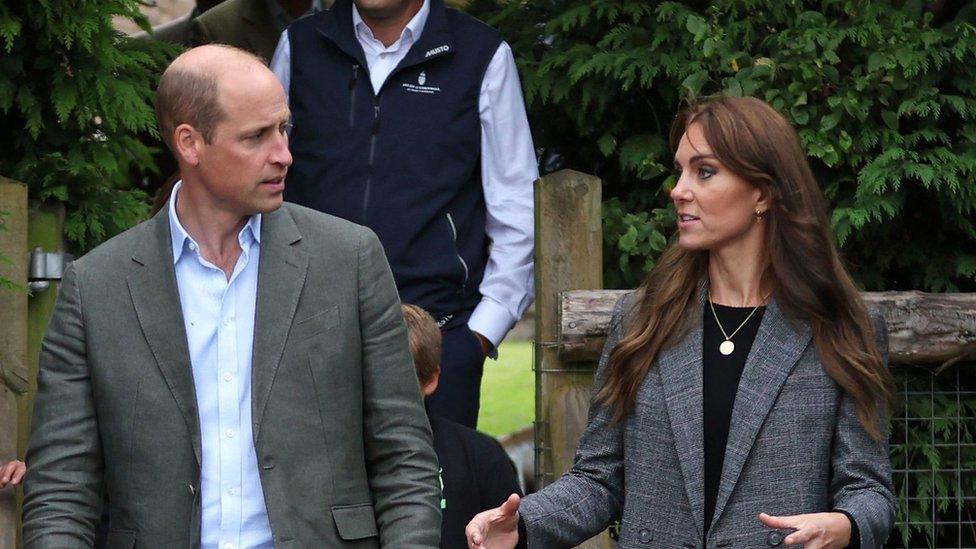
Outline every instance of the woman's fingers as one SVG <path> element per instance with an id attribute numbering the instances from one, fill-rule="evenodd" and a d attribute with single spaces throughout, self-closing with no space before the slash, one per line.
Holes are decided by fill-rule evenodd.
<path id="1" fill-rule="evenodd" d="M 521 498 L 516 494 L 512 494 L 503 504 L 496 508 L 481 512 L 470 521 L 465 530 L 468 545 L 469 549 L 482 549 L 486 547 L 489 540 L 493 535 L 510 536 L 517 536 L 517 513 Z"/>
<path id="2" fill-rule="evenodd" d="M 785 516 L 774 516 L 764 513 L 760 513 L 759 516 L 760 521 L 766 526 L 772 528 L 798 528 L 799 521 L 798 519 L 803 515 Z"/>
<path id="3" fill-rule="evenodd" d="M 498 509 L 501 515 L 499 520 L 506 520 L 515 517 L 520 504 L 520 498 L 517 494 L 513 493 L 508 498 Z"/>
<path id="4" fill-rule="evenodd" d="M 490 521 L 490 515 L 494 510 L 488 510 L 475 515 L 466 527 L 465 532 L 469 548 L 472 549 L 479 549 L 484 540 L 486 526 Z"/>
<path id="5" fill-rule="evenodd" d="M 814 540 L 822 533 L 822 529 L 814 527 L 801 527 L 784 539 L 784 544 L 787 545 L 806 544 Z M 813 549 L 811 548 L 804 548 L 807 549 Z"/>
<path id="6" fill-rule="evenodd" d="M 763 513 L 759 515 L 760 521 L 769 528 L 787 528 L 795 530 L 782 540 L 785 545 L 803 545 L 805 549 L 832 549 L 846 546 L 850 537 L 850 522 L 845 514 L 834 512 L 826 512 L 785 516 L 773 516 Z"/>

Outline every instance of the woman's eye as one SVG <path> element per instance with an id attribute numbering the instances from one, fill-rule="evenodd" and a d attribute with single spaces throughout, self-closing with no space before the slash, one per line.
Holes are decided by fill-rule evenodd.
<path id="1" fill-rule="evenodd" d="M 707 166 L 703 166 L 698 169 L 698 176 L 703 179 L 707 179 L 715 174 L 715 170 Z"/>

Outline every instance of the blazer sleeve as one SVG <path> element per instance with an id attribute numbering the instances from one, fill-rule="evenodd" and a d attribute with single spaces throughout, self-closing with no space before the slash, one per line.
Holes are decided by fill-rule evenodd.
<path id="1" fill-rule="evenodd" d="M 588 423 L 578 444 L 573 468 L 556 481 L 537 493 L 526 496 L 520 506 L 519 512 L 526 528 L 529 548 L 553 548 L 575 546 L 599 533 L 620 515 L 624 498 L 623 451 L 624 426 L 620 423 L 611 425 L 612 409 L 600 406 L 594 400 L 604 378 L 606 366 L 610 353 L 622 337 L 624 320 L 631 306 L 634 294 L 628 294 L 618 301 L 612 315 L 609 333 L 600 358 L 591 399 Z"/>
<path id="2" fill-rule="evenodd" d="M 42 344 L 37 391 L 34 403 L 32 429 L 26 457 L 27 473 L 24 485 L 23 536 L 25 548 L 50 548 L 93 547 L 95 528 L 101 519 L 102 491 L 102 453 L 95 412 L 86 347 L 81 295 L 76 269 L 73 263 L 65 271 L 52 319 Z"/>
<path id="3" fill-rule="evenodd" d="M 888 429 L 885 425 L 883 440 L 876 441 L 869 436 L 858 419 L 854 400 L 845 390 L 842 394 L 833 440 L 831 490 L 833 508 L 847 513 L 855 522 L 859 533 L 861 547 L 881 547 L 887 537 L 895 519 L 896 505 L 889 455 Z M 887 329 L 883 318 L 877 314 L 871 314 L 877 344 L 886 365 L 888 350 Z"/>
<path id="4" fill-rule="evenodd" d="M 393 277 L 378 239 L 373 232 L 363 228 L 360 236 L 358 279 L 360 329 L 362 336 L 362 359 L 364 402 L 364 437 L 367 470 L 382 547 L 409 548 L 435 548 L 439 546 L 440 530 L 439 489 L 437 459 L 433 449 L 431 431 L 422 402 L 414 365 L 408 350 L 405 326 Z"/>

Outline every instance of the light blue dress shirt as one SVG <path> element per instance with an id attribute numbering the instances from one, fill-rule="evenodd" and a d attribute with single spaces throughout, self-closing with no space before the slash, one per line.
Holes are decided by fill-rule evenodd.
<path id="1" fill-rule="evenodd" d="M 253 337 L 260 248 L 261 214 L 253 215 L 237 236 L 242 252 L 229 279 L 224 272 L 201 256 L 199 246 L 181 225 L 176 212 L 176 203 L 182 183 L 178 182 L 174 187 L 168 207 L 175 270 L 190 356 L 200 423 L 202 458 L 200 489 L 201 507 L 201 544 L 204 549 L 274 548 L 273 539 L 260 479 L 252 432 L 251 379 Z"/>

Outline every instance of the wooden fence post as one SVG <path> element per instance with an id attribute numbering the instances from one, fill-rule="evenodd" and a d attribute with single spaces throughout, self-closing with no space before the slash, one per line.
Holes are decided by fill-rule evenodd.
<path id="1" fill-rule="evenodd" d="M 559 294 L 565 290 L 602 288 L 601 180 L 593 176 L 569 170 L 562 170 L 539 179 L 535 186 L 535 236 L 536 331 L 535 346 L 536 397 L 536 484 L 540 489 L 569 469 L 572 464 L 576 444 L 585 426 L 593 374 L 593 363 L 572 363 L 561 360 L 558 352 L 559 312 Z M 609 539 L 605 533 L 580 546 L 589 549 L 609 547 Z"/>
<path id="2" fill-rule="evenodd" d="M 0 177 L 0 211 L 4 215 L 0 219 L 0 252 L 6 260 L 0 263 L 0 275 L 21 287 L 20 289 L 0 289 L 0 387 L 0 463 L 22 456 L 17 443 L 19 436 L 19 404 L 27 387 L 28 371 L 27 359 L 28 313 L 27 277 L 28 273 L 28 195 L 26 185 Z M 13 549 L 18 541 L 20 511 L 15 494 L 21 491 L 8 487 L 0 491 L 0 549 Z"/>

